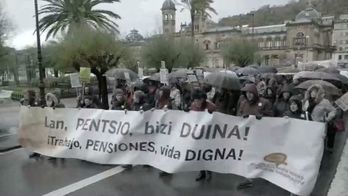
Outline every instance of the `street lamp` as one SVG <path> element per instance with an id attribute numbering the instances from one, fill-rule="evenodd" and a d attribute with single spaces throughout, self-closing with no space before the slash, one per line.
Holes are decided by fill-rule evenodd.
<path id="1" fill-rule="evenodd" d="M 35 12 L 36 27 L 37 43 L 37 54 L 39 71 L 40 83 L 39 81 L 40 97 L 40 105 L 43 106 L 45 105 L 45 90 L 44 83 L 43 81 L 45 77 L 45 73 L 44 69 L 42 65 L 42 61 L 41 42 L 40 36 L 39 21 L 38 4 L 37 0 L 34 0 Z"/>

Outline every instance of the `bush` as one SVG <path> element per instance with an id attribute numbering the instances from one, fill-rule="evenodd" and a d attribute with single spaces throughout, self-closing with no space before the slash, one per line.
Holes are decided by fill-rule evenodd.
<path id="1" fill-rule="evenodd" d="M 24 98 L 24 93 L 21 91 L 14 91 L 13 93 L 12 91 L 11 98 L 12 100 L 19 101 Z"/>

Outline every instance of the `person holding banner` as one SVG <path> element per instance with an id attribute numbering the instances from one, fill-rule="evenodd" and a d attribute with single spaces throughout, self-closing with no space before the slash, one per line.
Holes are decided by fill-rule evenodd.
<path id="1" fill-rule="evenodd" d="M 172 109 L 172 105 L 170 95 L 170 88 L 166 86 L 164 86 L 160 88 L 158 92 L 158 97 L 156 105 L 156 109 Z"/>
<path id="2" fill-rule="evenodd" d="M 291 90 L 287 85 L 284 85 L 281 90 L 278 98 L 274 105 L 274 116 L 277 117 L 283 117 L 288 109 L 290 104 L 290 102 L 289 100 L 292 95 Z"/>
<path id="3" fill-rule="evenodd" d="M 130 109 L 128 104 L 127 103 L 126 96 L 123 90 L 118 88 L 116 89 L 115 89 L 112 96 L 111 105 L 111 110 L 121 110 Z"/>
<path id="4" fill-rule="evenodd" d="M 172 109 L 172 106 L 170 98 L 170 88 L 166 86 L 164 86 L 159 89 L 156 104 L 156 109 L 160 109 L 165 110 Z M 159 173 L 160 177 L 173 175 L 171 174 L 163 171 Z"/>
<path id="5" fill-rule="evenodd" d="M 303 110 L 309 113 L 309 116 L 311 120 L 319 122 L 329 122 L 333 119 L 334 119 L 336 115 L 336 111 L 335 107 L 331 104 L 329 100 L 325 98 L 325 92 L 324 88 L 320 85 L 319 84 L 315 84 L 308 88 L 308 89 L 305 94 L 305 97 L 303 106 Z"/>
<path id="6" fill-rule="evenodd" d="M 93 101 L 96 100 L 92 98 L 94 97 L 89 96 L 85 96 L 83 100 L 83 108 L 94 109 L 98 109 L 98 107 L 96 103 Z"/>
<path id="7" fill-rule="evenodd" d="M 254 115 L 260 118 L 263 116 L 267 116 L 271 117 L 273 116 L 272 105 L 269 101 L 261 97 L 259 97 L 256 85 L 254 84 L 246 84 L 246 86 L 240 90 L 245 94 L 242 96 L 246 97 L 240 101 L 240 103 L 237 114 L 239 116 L 247 117 L 250 115 Z"/>
<path id="8" fill-rule="evenodd" d="M 155 81 L 148 81 L 147 85 L 148 91 L 147 98 L 147 102 L 150 106 L 151 108 L 155 108 L 156 106 L 156 97 L 158 89 L 159 83 Z"/>
<path id="9" fill-rule="evenodd" d="M 171 97 L 173 109 L 179 110 L 180 108 L 181 110 L 181 91 L 179 90 L 179 86 L 176 82 L 172 84 L 171 83 L 170 99 Z"/>
<path id="10" fill-rule="evenodd" d="M 319 122 L 323 122 L 328 123 L 327 132 L 327 138 L 326 145 L 327 149 L 331 152 L 334 145 L 335 135 L 336 137 L 336 131 L 332 125 L 333 125 L 333 121 L 337 114 L 337 111 L 335 107 L 331 104 L 329 100 L 325 98 L 325 92 L 324 88 L 320 85 L 319 84 L 315 84 L 308 88 L 308 89 L 305 94 L 304 104 L 303 106 L 306 113 L 310 120 Z"/>
<path id="11" fill-rule="evenodd" d="M 244 94 L 245 98 L 241 101 L 238 112 L 238 116 L 242 116 L 244 118 L 248 118 L 250 114 L 251 115 L 255 115 L 258 120 L 260 120 L 264 116 L 272 117 L 273 116 L 272 105 L 269 101 L 263 98 L 259 97 L 259 96 L 256 85 L 254 84 L 246 84 L 246 86 L 245 87 L 241 89 Z M 252 179 L 247 179 L 246 181 L 239 184 L 237 188 L 239 189 L 243 189 L 252 187 L 253 185 Z"/>
<path id="12" fill-rule="evenodd" d="M 34 90 L 27 90 L 27 91 L 24 96 L 24 99 L 21 100 L 21 105 L 34 107 L 38 106 L 37 102 L 36 101 L 36 94 Z"/>
<path id="13" fill-rule="evenodd" d="M 27 93 L 26 91 L 25 96 L 23 100 L 21 100 L 21 105 L 31 107 L 39 107 L 38 103 L 36 101 L 36 92 L 33 90 L 27 90 Z M 29 158 L 36 158 L 40 157 L 40 154 L 34 152 L 29 155 Z"/>
<path id="14" fill-rule="evenodd" d="M 201 112 L 208 111 L 209 113 L 213 113 L 216 109 L 216 105 L 207 100 L 207 96 L 204 91 L 200 90 L 194 90 L 194 92 L 192 94 L 192 101 L 190 109 L 192 111 Z M 199 175 L 196 179 L 196 181 L 201 181 L 207 179 L 205 180 L 210 181 L 212 177 L 212 172 L 210 171 L 201 170 Z"/>
<path id="15" fill-rule="evenodd" d="M 55 95 L 51 93 L 47 93 L 45 97 L 46 101 L 47 107 L 58 108 L 65 108 L 65 105 L 61 103 L 60 104 L 60 99 Z"/>
<path id="16" fill-rule="evenodd" d="M 146 96 L 144 92 L 139 90 L 138 90 L 134 92 L 133 97 L 133 102 L 131 108 L 132 111 L 146 111 L 150 109 L 151 109 L 150 105 L 146 103 Z"/>
<path id="17" fill-rule="evenodd" d="M 296 96 L 294 96 L 290 98 L 290 104 L 288 110 L 284 113 L 285 117 L 287 117 L 292 118 L 305 120 L 305 115 L 303 114 L 301 100 Z"/>

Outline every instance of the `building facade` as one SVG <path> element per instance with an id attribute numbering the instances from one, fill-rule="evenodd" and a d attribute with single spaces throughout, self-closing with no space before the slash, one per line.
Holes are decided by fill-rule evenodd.
<path id="1" fill-rule="evenodd" d="M 333 55 L 333 59 L 338 65 L 346 67 L 348 64 L 348 15 L 341 15 L 334 25 L 333 36 L 332 41 L 334 46 L 336 46 L 336 50 Z"/>
<path id="2" fill-rule="evenodd" d="M 194 41 L 198 44 L 205 50 L 207 58 L 202 66 L 211 67 L 225 67 L 227 66 L 221 54 L 222 44 L 228 40 L 233 39 L 247 39 L 257 43 L 260 60 L 262 65 L 296 65 L 300 62 L 306 62 L 326 60 L 334 58 L 339 58 L 344 59 L 348 54 L 342 52 L 348 52 L 348 24 L 346 19 L 341 19 L 342 23 L 335 23 L 333 16 L 324 17 L 309 4 L 306 8 L 297 15 L 295 19 L 276 25 L 254 27 L 246 26 L 219 26 L 215 24 L 206 17 L 197 13 L 195 17 L 195 23 L 194 28 L 195 34 Z M 163 34 L 175 37 L 177 39 L 191 36 L 191 24 L 181 24 L 181 29 L 177 32 L 175 28 L 176 22 L 176 7 L 173 0 L 165 0 L 161 8 L 162 14 Z M 337 43 L 342 43 L 341 50 L 342 54 L 338 53 L 334 53 L 336 49 Z"/>
<path id="3" fill-rule="evenodd" d="M 320 13 L 310 5 L 299 13 L 294 20 L 285 22 L 283 24 L 267 26 L 253 27 L 229 27 L 209 26 L 207 18 L 200 15 L 195 16 L 196 21 L 194 29 L 196 42 L 206 51 L 207 59 L 204 66 L 213 67 L 222 67 L 226 66 L 221 55 L 221 46 L 223 42 L 229 39 L 239 38 L 243 38 L 255 41 L 258 46 L 262 64 L 269 65 L 281 65 L 296 64 L 299 62 L 304 62 L 317 61 L 331 59 L 335 48 L 332 44 L 332 36 L 334 24 L 334 17 L 322 17 Z M 190 36 L 191 29 L 190 25 L 182 25 L 179 32 L 173 31 L 173 25 L 169 28 L 166 21 L 167 17 L 165 17 L 167 13 L 175 13 L 176 9 L 172 0 L 166 0 L 163 5 L 162 12 L 164 16 L 163 21 L 163 31 L 166 35 L 169 32 L 175 37 Z M 170 24 L 175 24 L 175 21 L 171 23 Z M 169 31 L 167 29 L 172 29 Z"/>

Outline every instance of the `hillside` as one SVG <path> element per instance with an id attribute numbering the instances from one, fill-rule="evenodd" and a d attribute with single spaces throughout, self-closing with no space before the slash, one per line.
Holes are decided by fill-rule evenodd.
<path id="1" fill-rule="evenodd" d="M 308 0 L 302 0 L 296 1 L 294 0 L 283 6 L 272 6 L 266 5 L 262 7 L 255 11 L 245 14 L 222 18 L 219 22 L 219 25 L 226 26 L 232 26 L 245 25 L 247 24 L 252 25 L 252 18 L 250 15 L 251 13 L 255 14 L 255 26 L 270 25 L 276 24 L 280 24 L 287 20 L 293 20 L 297 14 L 301 11 L 306 8 Z M 331 15 L 337 16 L 341 14 L 348 14 L 348 0 L 312 0 L 312 4 L 314 8 L 321 12 L 323 16 L 333 16 Z"/>

